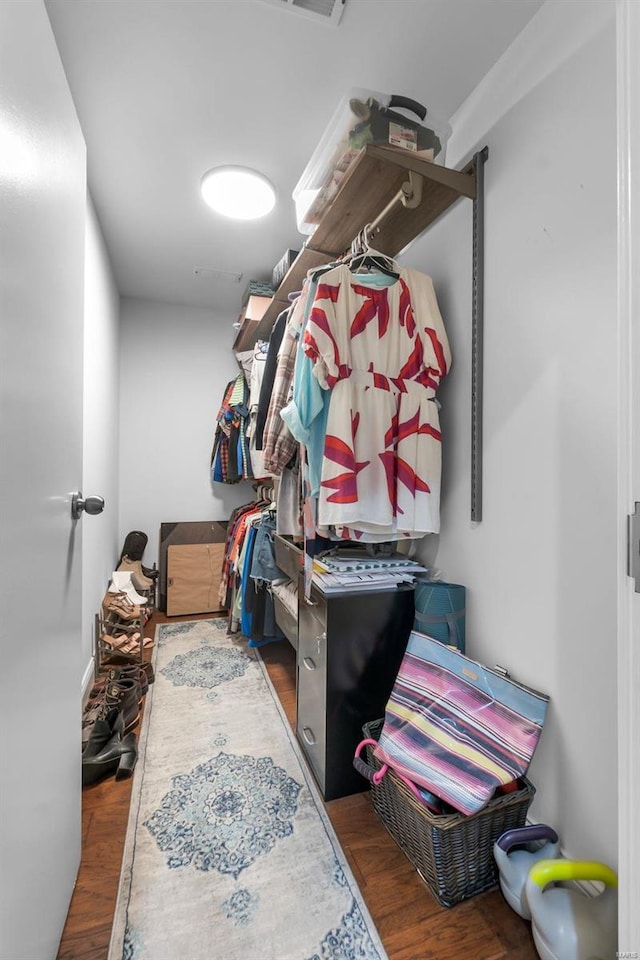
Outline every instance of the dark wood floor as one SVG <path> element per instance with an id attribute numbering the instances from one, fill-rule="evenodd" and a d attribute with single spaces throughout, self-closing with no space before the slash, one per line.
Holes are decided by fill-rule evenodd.
<path id="1" fill-rule="evenodd" d="M 498 890 L 480 895 L 449 910 L 440 906 L 375 815 L 367 792 L 329 802 L 325 806 L 391 960 L 537 960 L 529 925 L 510 910 Z M 83 791 L 82 862 L 58 954 L 58 960 L 106 960 L 117 893 L 130 799 L 131 781 L 117 782 L 112 778 Z M 290 722 L 295 724 L 295 654 L 288 642 L 264 646 L 260 651 Z M 197 618 L 170 618 L 156 612 L 144 634 L 152 637 L 156 624 Z M 219 960 L 267 960 L 263 958 L 223 958 Z M 191 960 L 187 955 L 175 960 Z"/>

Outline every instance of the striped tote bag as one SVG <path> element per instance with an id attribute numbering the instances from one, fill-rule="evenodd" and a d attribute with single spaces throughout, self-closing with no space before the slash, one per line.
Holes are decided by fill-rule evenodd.
<path id="1" fill-rule="evenodd" d="M 483 808 L 497 789 L 511 783 L 526 773 L 540 737 L 549 700 L 547 696 L 525 687 L 499 672 L 486 667 L 432 638 L 414 631 L 410 636 L 403 660 L 385 711 L 385 719 L 379 742 L 374 752 L 378 759 L 419 786 L 431 792 L 464 814 L 474 814 Z"/>

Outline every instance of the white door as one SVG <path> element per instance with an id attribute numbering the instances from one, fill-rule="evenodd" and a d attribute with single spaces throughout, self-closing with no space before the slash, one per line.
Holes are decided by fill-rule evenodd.
<path id="1" fill-rule="evenodd" d="M 636 536 L 627 544 L 627 517 L 640 512 L 640 277 L 638 269 L 640 253 L 640 60 L 637 55 L 640 44 L 640 7 L 636 0 L 617 0 L 618 76 L 619 326 L 619 403 L 618 426 L 619 448 L 618 473 L 619 531 L 618 622 L 618 742 L 619 787 L 618 796 L 619 847 L 619 957 L 640 957 L 640 828 L 638 818 L 638 800 L 640 793 L 640 571 L 640 544 Z M 628 576 L 626 549 L 635 556 L 631 563 L 638 575 L 635 581 Z"/>
<path id="2" fill-rule="evenodd" d="M 82 398 L 83 286 L 86 178 L 85 146 L 43 1 L 3 0 L 0 4 L 0 507 L 2 514 L 0 553 L 0 865 L 1 901 L 0 955 L 5 960 L 48 960 L 55 958 L 79 863 L 81 832 L 80 736 L 81 722 L 81 525 L 96 518 L 71 521 L 70 494 L 79 488 L 82 475 Z"/>

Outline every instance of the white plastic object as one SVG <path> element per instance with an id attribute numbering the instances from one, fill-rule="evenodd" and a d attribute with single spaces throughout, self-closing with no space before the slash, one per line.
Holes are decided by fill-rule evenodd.
<path id="1" fill-rule="evenodd" d="M 607 866 L 596 861 L 541 860 L 531 868 L 525 886 L 527 900 L 531 911 L 533 939 L 541 960 L 610 960 L 617 955 L 617 875 Z M 593 898 L 584 892 L 574 881 L 596 881 L 605 886 L 603 892 Z"/>
<path id="2" fill-rule="evenodd" d="M 526 897 L 525 886 L 528 874 L 531 868 L 539 859 L 557 859 L 560 855 L 560 846 L 557 834 L 551 827 L 545 824 L 532 824 L 523 827 L 510 830 L 501 835 L 495 843 L 493 849 L 494 858 L 499 870 L 499 881 L 502 892 L 509 906 L 520 916 L 528 920 L 532 918 Z"/>
<path id="3" fill-rule="evenodd" d="M 452 132 L 449 124 L 437 118 L 421 105 L 396 95 L 354 88 L 342 99 L 296 186 L 293 192 L 298 230 L 304 234 L 312 234 L 337 193 L 352 162 L 367 142 L 413 151 L 415 155 L 442 165 L 445 161 L 447 142 Z M 415 104 L 420 110 L 415 112 L 410 104 Z"/>

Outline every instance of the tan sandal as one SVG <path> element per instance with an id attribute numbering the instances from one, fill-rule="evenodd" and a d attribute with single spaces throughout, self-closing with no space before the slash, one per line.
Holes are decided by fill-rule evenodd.
<path id="1" fill-rule="evenodd" d="M 102 605 L 104 612 L 110 614 L 114 614 L 124 621 L 129 621 L 139 619 L 141 614 L 140 607 L 132 603 L 124 593 L 109 593 L 108 591 L 103 600 Z"/>
<path id="2" fill-rule="evenodd" d="M 131 653 L 138 652 L 140 648 L 140 633 L 134 633 L 132 634 L 120 634 L 116 635 L 104 634 L 101 639 L 106 644 L 114 649 L 118 650 L 125 653 Z"/>

